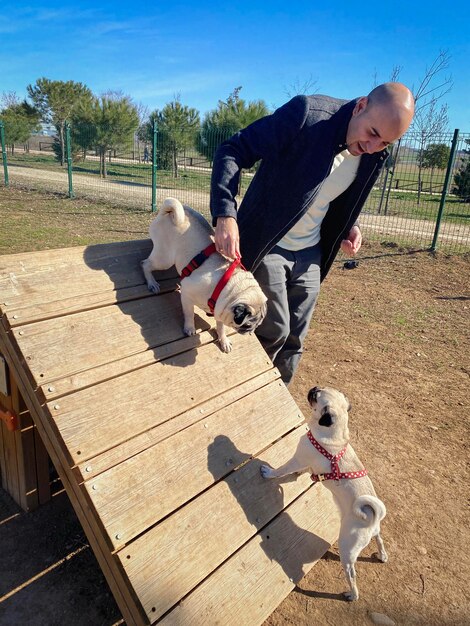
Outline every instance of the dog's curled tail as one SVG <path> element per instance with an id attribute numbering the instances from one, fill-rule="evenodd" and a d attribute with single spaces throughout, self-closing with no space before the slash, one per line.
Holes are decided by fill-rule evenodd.
<path id="1" fill-rule="evenodd" d="M 171 197 L 169 197 L 164 200 L 161 210 L 164 214 L 170 214 L 173 222 L 176 227 L 183 224 L 185 220 L 185 215 L 184 208 L 180 201 Z"/>
<path id="2" fill-rule="evenodd" d="M 365 522 L 368 527 L 377 526 L 377 531 L 379 530 L 380 522 L 386 515 L 386 509 L 384 503 L 377 497 L 370 495 L 363 495 L 356 498 L 353 505 L 353 512 L 356 517 Z"/>

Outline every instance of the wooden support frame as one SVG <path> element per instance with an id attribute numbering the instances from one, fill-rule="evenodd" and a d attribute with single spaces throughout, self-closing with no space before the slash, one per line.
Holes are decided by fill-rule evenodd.
<path id="1" fill-rule="evenodd" d="M 24 511 L 31 511 L 50 500 L 51 494 L 49 475 L 49 457 L 30 415 L 11 370 L 2 355 L 2 368 L 6 383 L 0 392 L 0 406 L 12 414 L 15 418 L 10 427 L 5 420 L 0 420 L 0 464 L 1 486 Z"/>
<path id="2" fill-rule="evenodd" d="M 293 454 L 304 418 L 255 337 L 233 335 L 233 353 L 223 354 L 217 346 L 214 321 L 201 312 L 196 316 L 197 336 L 185 337 L 182 332 L 182 316 L 174 269 L 160 274 L 161 294 L 153 297 L 147 292 L 139 262 L 149 254 L 150 241 L 139 241 L 0 257 L 0 349 L 12 373 L 12 395 L 32 442 L 38 434 L 55 466 L 127 624 L 181 623 L 204 624 L 218 621 L 255 626 L 264 620 L 337 537 L 339 522 L 330 494 L 320 485 L 312 486 L 308 476 L 286 482 L 263 481 L 259 473 L 261 460 L 278 466 Z M 226 580 L 237 593 L 226 594 Z M 21 411 L 21 397 L 28 411 Z M 25 420 L 32 418 L 30 432 Z"/>

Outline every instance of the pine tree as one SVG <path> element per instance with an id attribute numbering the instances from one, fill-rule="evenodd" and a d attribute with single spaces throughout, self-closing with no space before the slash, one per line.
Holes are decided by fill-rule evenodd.
<path id="1" fill-rule="evenodd" d="M 217 109 L 206 114 L 201 127 L 201 131 L 197 139 L 196 146 L 197 150 L 208 159 L 212 161 L 215 153 L 219 145 L 241 129 L 244 128 L 255 121 L 269 114 L 269 110 L 266 104 L 261 100 L 246 102 L 238 96 L 242 87 L 237 87 L 229 96 L 226 101 L 219 101 Z"/>
<path id="2" fill-rule="evenodd" d="M 90 100 L 83 103 L 75 112 L 72 127 L 73 140 L 85 151 L 94 146 L 100 157 L 100 177 L 107 178 L 106 155 L 109 150 L 124 148 L 132 144 L 135 132 L 139 124 L 139 119 L 136 107 L 128 96 L 124 96 L 117 94 L 109 93 L 98 97 L 94 97 Z"/>
<path id="3" fill-rule="evenodd" d="M 200 116 L 197 110 L 181 104 L 178 96 L 173 101 L 165 105 L 161 111 L 157 110 L 152 113 L 144 131 L 145 139 L 151 142 L 152 124 L 155 119 L 157 126 L 157 166 L 161 169 L 171 169 L 176 179 L 178 175 L 178 154 L 184 150 L 194 145 L 196 135 L 200 127 Z"/>
<path id="4" fill-rule="evenodd" d="M 31 134 L 40 129 L 40 115 L 37 109 L 32 107 L 27 101 L 20 102 L 14 102 L 0 111 L 0 117 L 4 123 L 6 144 L 10 146 L 13 155 L 14 143 L 23 143 L 27 142 Z"/>
<path id="5" fill-rule="evenodd" d="M 43 121 L 55 125 L 58 133 L 58 140 L 60 144 L 60 149 L 58 152 L 62 166 L 65 162 L 65 122 L 72 119 L 74 111 L 81 105 L 84 100 L 90 101 L 92 97 L 92 93 L 89 88 L 82 84 L 72 81 L 54 81 L 43 77 L 37 80 L 34 86 L 28 84 L 27 89 L 29 96 L 40 113 Z"/>

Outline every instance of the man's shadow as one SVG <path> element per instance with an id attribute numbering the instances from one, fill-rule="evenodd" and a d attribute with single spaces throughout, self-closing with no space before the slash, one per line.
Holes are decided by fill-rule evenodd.
<path id="1" fill-rule="evenodd" d="M 261 538 L 260 546 L 270 560 L 279 563 L 288 578 L 296 584 L 304 577 L 304 565 L 318 560 L 331 545 L 317 535 L 298 526 L 284 508 L 284 495 L 281 483 L 293 481 L 296 477 L 287 477 L 277 480 L 266 480 L 261 477 L 260 468 L 263 462 L 250 454 L 239 450 L 227 436 L 219 434 L 208 447 L 208 468 L 216 481 L 227 475 L 227 467 L 237 467 L 238 469 L 225 479 L 227 484 L 249 522 L 254 526 L 253 534 L 258 531 Z M 294 536 L 302 547 L 301 551 L 295 548 L 286 550 L 285 536 Z M 274 518 L 276 518 L 272 524 L 268 523 Z"/>
<path id="2" fill-rule="evenodd" d="M 160 293 L 156 295 L 149 291 L 140 264 L 151 253 L 152 245 L 151 240 L 142 240 L 107 244 L 90 245 L 85 249 L 83 257 L 86 265 L 97 272 L 103 272 L 108 276 L 115 293 L 115 304 L 124 315 L 131 317 L 139 328 L 146 345 L 141 351 L 152 350 L 156 361 L 160 361 L 176 354 L 176 357 L 164 362 L 175 366 L 184 367 L 195 363 L 197 350 L 193 349 L 201 345 L 201 333 L 208 330 L 213 339 L 215 334 L 210 323 L 201 311 L 195 310 L 195 323 L 197 334 L 191 337 L 186 337 L 183 332 L 183 318 L 180 295 L 178 289 L 179 277 L 175 267 L 153 273 L 161 288 Z"/>

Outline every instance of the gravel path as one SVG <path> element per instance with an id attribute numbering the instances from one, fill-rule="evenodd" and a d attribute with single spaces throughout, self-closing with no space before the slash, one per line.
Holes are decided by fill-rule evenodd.
<path id="1" fill-rule="evenodd" d="M 151 189 L 149 185 L 128 184 L 100 179 L 92 176 L 74 173 L 73 178 L 74 192 L 78 195 L 86 196 L 94 200 L 98 199 L 142 209 L 151 208 Z M 435 228 L 435 222 L 431 220 L 418 220 L 407 217 L 376 215 L 364 212 L 361 216 L 361 224 L 366 235 L 369 230 L 380 235 L 411 239 L 415 245 L 426 247 L 431 244 Z M 10 182 L 50 191 L 67 193 L 68 188 L 67 172 L 45 170 L 13 166 L 9 166 Z M 176 190 L 162 187 L 157 187 L 157 207 L 169 196 L 176 196 L 181 201 L 195 208 L 207 217 L 209 216 L 209 193 L 182 187 Z M 442 221 L 439 235 L 439 242 L 460 247 L 470 247 L 470 227 L 463 224 L 458 224 Z"/>

